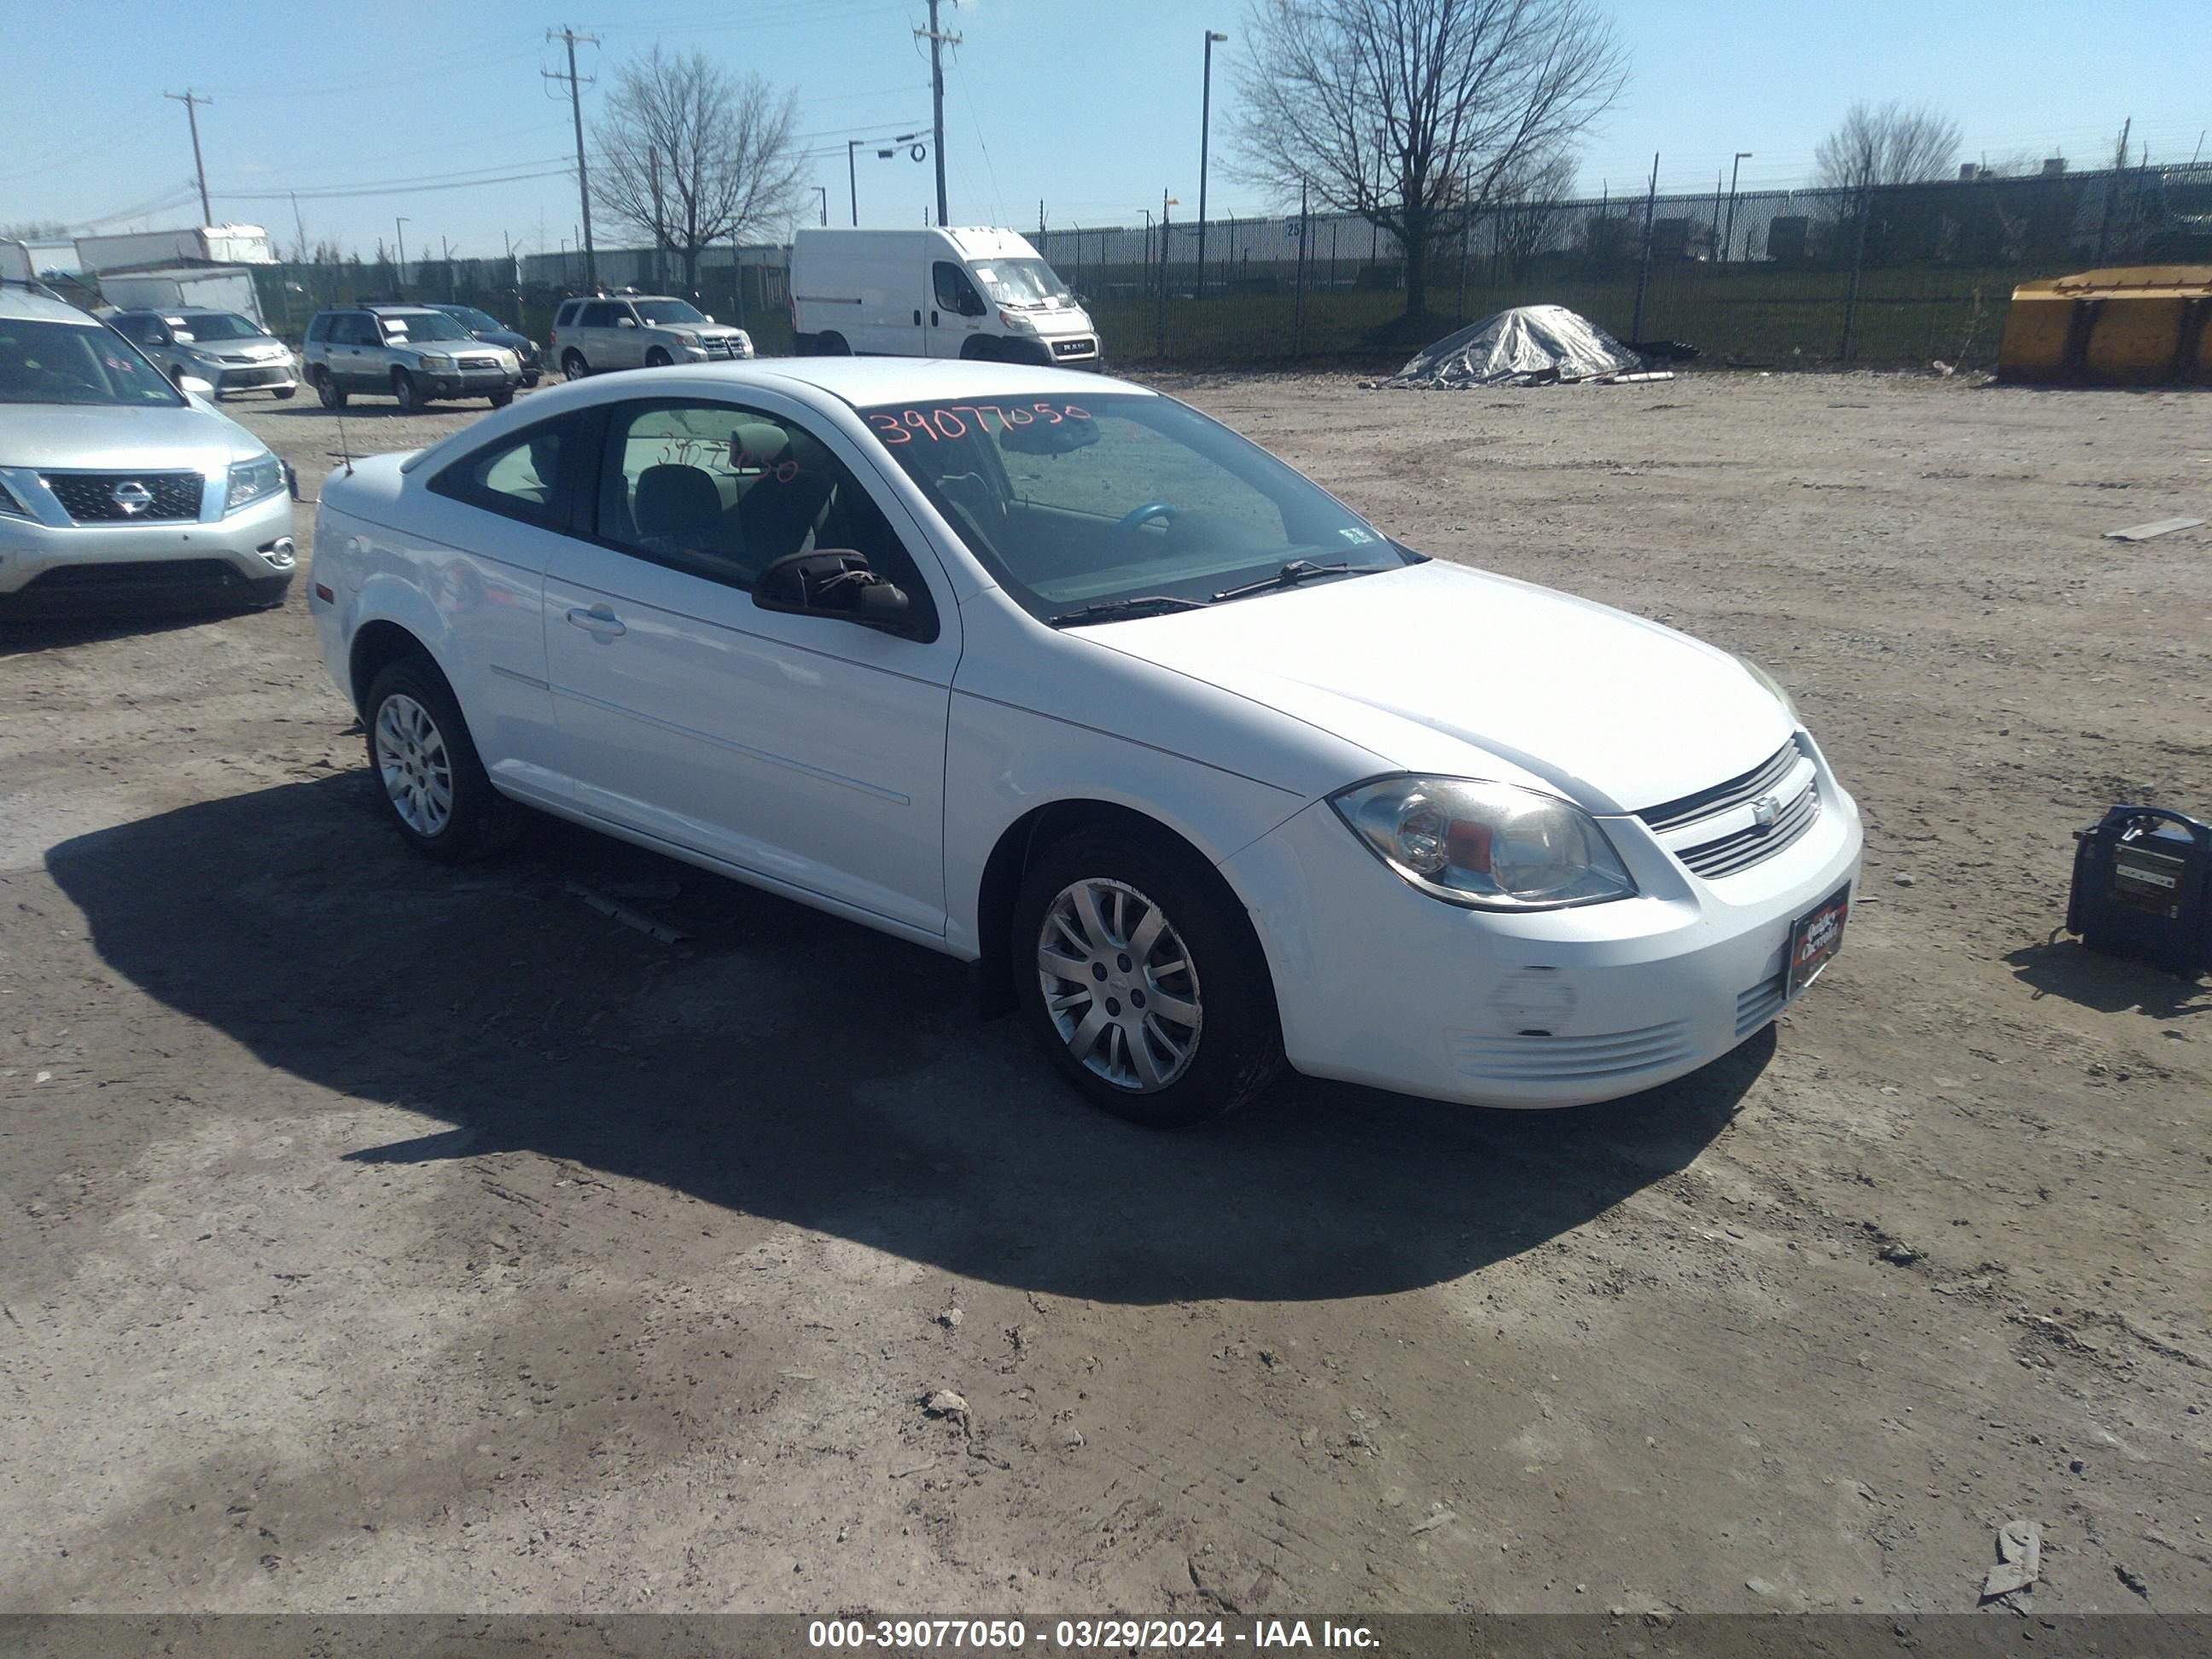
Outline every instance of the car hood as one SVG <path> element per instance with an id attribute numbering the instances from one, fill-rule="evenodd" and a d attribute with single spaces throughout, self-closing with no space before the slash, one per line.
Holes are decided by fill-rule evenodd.
<path id="1" fill-rule="evenodd" d="M 732 325 L 713 323 L 709 324 L 664 324 L 652 325 L 655 331 L 691 340 L 732 338 L 744 331 Z"/>
<path id="2" fill-rule="evenodd" d="M 1778 702 L 1729 654 L 1653 622 L 1533 585 L 1434 560 L 1399 572 L 1332 580 L 1190 611 L 1084 629 L 1085 638 L 1244 696 L 1352 742 L 1405 770 L 1481 776 L 1554 788 L 1594 812 L 1630 812 L 1680 797 L 1754 768 L 1788 739 L 1792 725 Z"/>
<path id="3" fill-rule="evenodd" d="M 0 404 L 0 466 L 88 470 L 213 470 L 261 453 L 266 447 L 241 426 L 202 405 L 136 408 Z"/>
<path id="4" fill-rule="evenodd" d="M 501 347 L 521 354 L 529 350 L 531 343 L 526 336 L 509 330 L 483 330 L 475 331 L 473 337 L 479 342 Z"/>

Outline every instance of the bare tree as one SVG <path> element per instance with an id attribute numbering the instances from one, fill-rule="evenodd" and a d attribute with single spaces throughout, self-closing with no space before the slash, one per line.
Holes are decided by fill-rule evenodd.
<path id="1" fill-rule="evenodd" d="M 1407 314 L 1424 315 L 1431 256 L 1527 179 L 1532 167 L 1562 152 L 1611 105 L 1626 82 L 1625 58 L 1595 0 L 1250 0 L 1245 32 L 1252 52 L 1238 77 L 1243 108 L 1232 128 L 1238 171 L 1289 201 L 1304 183 L 1328 209 L 1356 214 L 1393 235 L 1404 250 Z"/>
<path id="2" fill-rule="evenodd" d="M 1877 187 L 1929 181 L 1949 175 L 1962 139 L 1957 125 L 1948 118 L 1925 106 L 1907 107 L 1894 100 L 1876 107 L 1863 101 L 1853 104 L 1837 129 L 1821 141 L 1815 152 L 1816 183 L 1820 186 L 1850 192 L 1856 201 Z"/>
<path id="3" fill-rule="evenodd" d="M 592 172 L 592 196 L 608 213 L 682 258 L 684 289 L 696 290 L 700 255 L 708 246 L 791 217 L 802 187 L 803 159 L 796 139 L 797 98 L 792 90 L 777 94 L 757 74 L 738 80 L 696 52 L 666 55 L 657 44 L 650 54 L 623 67 L 595 135 L 599 153 Z"/>

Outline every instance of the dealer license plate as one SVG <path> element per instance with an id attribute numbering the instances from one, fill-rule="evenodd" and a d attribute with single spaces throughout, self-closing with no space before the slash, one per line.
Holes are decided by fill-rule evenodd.
<path id="1" fill-rule="evenodd" d="M 1785 997 L 1793 999 L 1814 980 L 1840 950 L 1850 908 L 1850 889 L 1846 885 L 1796 921 L 1790 931 Z"/>

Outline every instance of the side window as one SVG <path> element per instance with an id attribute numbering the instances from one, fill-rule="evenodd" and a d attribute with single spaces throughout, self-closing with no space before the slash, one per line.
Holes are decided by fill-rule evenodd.
<path id="1" fill-rule="evenodd" d="M 523 434 L 479 450 L 443 468 L 428 483 L 433 491 L 483 509 L 553 530 L 564 526 L 566 519 L 562 450 L 574 426 L 567 417 L 533 427 Z"/>
<path id="2" fill-rule="evenodd" d="M 878 572 L 904 587 L 920 606 L 929 603 L 919 571 L 873 498 L 814 434 L 795 422 L 729 404 L 670 400 L 624 404 L 611 413 L 599 482 L 598 526 L 599 538 L 654 560 L 735 587 L 749 589 L 769 564 L 793 554 L 836 549 L 860 551 Z"/>
<path id="3" fill-rule="evenodd" d="M 554 325 L 555 330 L 575 326 L 574 319 L 579 307 L 576 301 L 563 301 L 557 311 Z"/>
<path id="4" fill-rule="evenodd" d="M 335 321 L 331 333 L 333 343 L 344 345 L 364 345 L 376 343 L 369 316 L 361 313 L 348 313 L 341 315 Z"/>
<path id="5" fill-rule="evenodd" d="M 967 274 L 958 264 L 947 261 L 936 261 L 932 268 L 935 302 L 939 308 L 965 315 L 983 315 L 982 303 Z"/>
<path id="6" fill-rule="evenodd" d="M 333 319 L 330 313 L 319 313 L 312 319 L 305 337 L 309 341 L 323 341 L 329 338 Z"/>
<path id="7" fill-rule="evenodd" d="M 148 317 L 118 317 L 112 319 L 112 325 L 127 338 L 141 345 L 160 344 L 161 328 L 158 319 Z"/>
<path id="8" fill-rule="evenodd" d="M 603 328 L 616 326 L 617 307 L 611 302 L 596 302 L 584 306 L 578 326 L 591 328 Z"/>

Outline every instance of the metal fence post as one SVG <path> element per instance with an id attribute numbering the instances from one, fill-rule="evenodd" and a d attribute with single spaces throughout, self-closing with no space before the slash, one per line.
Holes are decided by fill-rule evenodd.
<path id="1" fill-rule="evenodd" d="M 1308 187 L 1302 179 L 1297 256 L 1294 287 L 1294 317 L 1292 353 L 1294 358 L 1303 356 L 1305 307 L 1305 287 L 1310 230 Z"/>
<path id="2" fill-rule="evenodd" d="M 1170 198 L 1164 189 L 1160 229 L 1160 269 L 1156 319 L 1156 358 L 1164 363 L 1166 357 L 1166 334 L 1169 235 Z"/>
<path id="3" fill-rule="evenodd" d="M 1659 155 L 1655 152 L 1644 228 L 1642 252 L 1636 295 L 1633 319 L 1629 343 L 1632 348 L 1642 338 L 1644 308 L 1652 257 L 1653 228 Z"/>
<path id="4" fill-rule="evenodd" d="M 1838 356 L 1839 362 L 1847 363 L 1852 359 L 1856 313 L 1867 234 L 1867 224 L 1871 214 L 1873 197 L 1870 189 L 1861 197 L 1852 262 L 1845 301 L 1842 339 Z"/>

